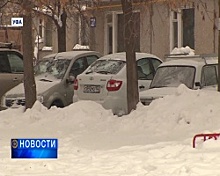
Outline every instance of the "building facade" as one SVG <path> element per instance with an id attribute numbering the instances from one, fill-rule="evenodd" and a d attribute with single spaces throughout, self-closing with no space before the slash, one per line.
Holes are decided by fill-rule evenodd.
<path id="1" fill-rule="evenodd" d="M 217 53 L 218 43 L 218 1 L 216 0 L 203 1 L 199 0 L 195 0 L 195 1 L 182 4 L 169 5 L 161 1 L 156 3 L 144 4 L 137 3 L 132 6 L 134 7 L 135 23 L 136 41 L 136 51 L 147 52 L 157 55 L 163 59 L 165 54 L 169 54 L 175 47 L 183 47 L 188 46 L 193 49 L 194 49 L 196 54 L 213 53 Z M 120 3 L 112 5 L 106 5 L 93 11 L 93 16 L 96 20 L 96 27 L 90 27 L 90 44 L 92 48 L 105 54 L 119 52 L 124 50 L 123 41 L 123 24 L 122 9 Z"/>
<path id="2" fill-rule="evenodd" d="M 218 0 L 191 0 L 183 4 L 168 4 L 163 1 L 156 1 L 152 3 L 133 3 L 135 24 L 135 51 L 146 52 L 154 54 L 163 59 L 164 55 L 168 54 L 176 47 L 183 47 L 188 46 L 193 49 L 194 49 L 196 54 L 218 53 Z M 107 54 L 124 51 L 123 18 L 121 3 L 119 0 L 102 0 L 105 2 L 98 6 L 91 5 L 83 10 L 83 14 L 79 14 L 75 13 L 67 18 L 66 37 L 66 41 L 67 51 L 73 50 L 73 47 L 77 44 L 89 46 L 91 50 L 96 50 L 103 54 Z M 42 58 L 44 56 L 58 51 L 57 36 L 57 31 L 53 22 L 43 16 L 38 16 L 36 15 L 33 20 L 33 37 L 35 41 L 35 48 L 37 46 L 38 58 Z M 0 40 L 8 42 L 14 41 L 19 48 L 22 49 L 22 36 L 21 28 L 14 28 L 7 26 L 10 24 L 10 20 L 0 24 Z M 11 17 L 14 15 L 10 12 Z M 40 35 L 40 39 L 36 38 Z"/>

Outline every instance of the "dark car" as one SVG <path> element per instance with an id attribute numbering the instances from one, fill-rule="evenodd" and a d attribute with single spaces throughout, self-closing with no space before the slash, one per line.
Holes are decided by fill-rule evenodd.
<path id="1" fill-rule="evenodd" d="M 0 42 L 0 99 L 2 100 L 3 95 L 9 90 L 17 85 L 22 82 L 24 69 L 23 66 L 23 56 L 18 50 L 12 49 L 12 44 L 10 43 L 4 43 Z M 2 108 L 2 106 L 0 106 L 0 111 Z"/>

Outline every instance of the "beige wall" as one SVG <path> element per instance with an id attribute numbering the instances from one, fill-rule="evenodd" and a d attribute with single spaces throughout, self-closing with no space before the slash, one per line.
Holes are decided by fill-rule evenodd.
<path id="1" fill-rule="evenodd" d="M 101 10 L 96 12 L 95 11 L 94 15 L 96 18 L 96 27 L 90 27 L 90 48 L 93 50 L 95 50 L 103 54 L 104 52 L 104 40 L 105 36 L 103 35 L 105 35 L 104 28 L 105 20 L 105 16 L 104 11 Z"/>
<path id="2" fill-rule="evenodd" d="M 144 52 L 148 52 L 156 55 L 161 58 L 163 58 L 165 54 L 169 53 L 169 24 L 170 26 L 169 17 L 169 11 L 166 7 L 161 4 L 155 5 L 155 4 L 151 6 L 146 6 L 141 9 L 141 38 L 140 36 L 141 42 L 140 40 L 141 46 L 141 51 Z M 151 13 L 153 15 L 150 15 L 150 11 Z"/>
<path id="3" fill-rule="evenodd" d="M 149 8 L 151 7 L 147 6 L 142 8 L 141 9 L 137 7 L 134 9 L 140 11 L 140 22 L 141 20 L 140 29 L 140 50 L 141 52 L 145 52 L 152 53 L 162 58 L 163 58 L 165 54 L 169 53 L 169 10 L 160 4 L 161 5 L 154 5 L 153 8 L 152 25 L 150 25 L 150 21 Z M 91 45 L 95 46 L 94 49 L 102 53 L 104 53 L 105 37 L 105 15 L 109 9 L 106 9 L 106 12 L 102 11 L 97 11 L 97 12 L 93 14 L 96 16 L 97 24 L 96 28 L 90 30 L 91 44 Z M 121 11 L 120 7 L 119 8 L 111 9 L 113 11 Z"/>
<path id="4" fill-rule="evenodd" d="M 217 19 L 215 19 L 214 14 L 214 10 L 218 10 L 215 8 L 218 8 L 218 4 L 217 1 L 213 0 L 206 1 L 204 0 L 202 1 L 206 3 L 206 5 L 207 9 L 204 9 L 204 3 L 202 6 L 201 2 L 195 9 L 195 51 L 197 54 L 212 53 L 217 53 L 217 46 L 216 48 L 218 38 L 217 31 L 215 28 L 216 26 Z"/>

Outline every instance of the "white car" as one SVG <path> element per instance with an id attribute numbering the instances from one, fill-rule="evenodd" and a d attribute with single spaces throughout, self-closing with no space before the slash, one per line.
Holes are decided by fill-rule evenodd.
<path id="1" fill-rule="evenodd" d="M 73 102 L 80 100 L 90 100 L 95 101 L 103 105 L 103 107 L 107 109 L 111 109 L 114 114 L 120 115 L 127 114 L 127 98 L 126 83 L 127 85 L 126 76 L 126 56 L 125 52 L 121 52 L 123 53 L 118 53 L 106 55 L 100 58 L 96 61 L 81 74 L 75 80 L 74 87 L 75 93 L 73 97 Z M 153 78 L 157 67 L 162 63 L 161 59 L 154 55 L 145 53 L 136 53 L 137 66 L 138 74 L 138 83 L 140 91 L 148 89 Z"/>
<path id="2" fill-rule="evenodd" d="M 217 56 L 198 56 L 177 56 L 170 58 L 171 60 L 162 63 L 158 68 L 156 72 L 155 76 L 150 85 L 150 89 L 140 92 L 139 96 L 141 101 L 143 105 L 148 105 L 155 99 L 165 97 L 163 96 L 173 94 L 176 92 L 177 88 L 180 84 L 184 84 L 186 86 L 191 89 L 211 89 L 216 90 L 218 74 L 218 61 Z"/>

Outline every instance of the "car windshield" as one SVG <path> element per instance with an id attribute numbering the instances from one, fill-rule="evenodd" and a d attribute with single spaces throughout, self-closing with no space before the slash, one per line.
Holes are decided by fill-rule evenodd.
<path id="1" fill-rule="evenodd" d="M 120 60 L 98 60 L 92 64 L 89 68 L 89 70 L 87 70 L 86 74 L 88 74 L 94 72 L 102 74 L 117 74 L 122 68 L 125 64 L 125 62 Z"/>
<path id="2" fill-rule="evenodd" d="M 181 84 L 185 84 L 188 88 L 192 89 L 195 76 L 195 67 L 189 66 L 165 66 L 163 67 L 159 67 L 157 71 L 156 72 L 154 79 L 152 81 L 150 88 L 171 87 L 177 87 Z"/>
<path id="3" fill-rule="evenodd" d="M 70 60 L 64 59 L 52 59 L 48 60 L 43 60 L 37 63 L 37 64 L 34 68 L 36 77 L 37 76 L 42 75 L 46 75 L 47 77 L 48 73 L 51 77 L 52 76 L 57 79 L 62 79 L 70 63 Z"/>

